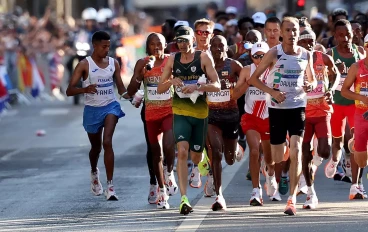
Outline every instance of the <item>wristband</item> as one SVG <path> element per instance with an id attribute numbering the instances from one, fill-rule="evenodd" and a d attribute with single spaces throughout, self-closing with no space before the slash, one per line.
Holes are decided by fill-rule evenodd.
<path id="1" fill-rule="evenodd" d="M 120 95 L 120 101 L 121 99 L 124 95 L 128 93 L 127 91 L 125 92 L 124 93 Z"/>

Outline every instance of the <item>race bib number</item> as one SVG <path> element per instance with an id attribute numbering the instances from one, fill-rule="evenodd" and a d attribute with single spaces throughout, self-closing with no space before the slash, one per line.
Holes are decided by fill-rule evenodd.
<path id="1" fill-rule="evenodd" d="M 209 102 L 226 102 L 230 101 L 230 90 L 228 89 L 226 90 L 222 90 L 219 92 L 208 92 L 207 94 L 207 98 Z"/>
<path id="2" fill-rule="evenodd" d="M 170 90 L 168 90 L 164 93 L 161 94 L 157 93 L 157 87 L 151 87 L 147 86 L 147 96 L 148 100 L 155 101 L 165 100 L 169 100 L 171 97 Z"/>
<path id="3" fill-rule="evenodd" d="M 341 75 L 338 86 L 337 85 L 336 90 L 341 91 L 341 89 L 345 80 L 347 75 L 345 74 L 341 74 Z M 352 85 L 350 89 L 350 90 L 354 92 L 354 85 Z"/>
<path id="4" fill-rule="evenodd" d="M 191 94 L 187 93 L 188 94 L 182 93 L 182 87 L 175 87 L 175 91 L 180 98 L 190 98 Z"/>
<path id="5" fill-rule="evenodd" d="M 308 93 L 307 94 L 307 99 L 313 99 L 323 97 L 325 93 L 325 86 L 323 81 L 321 80 L 317 82 L 319 83 L 318 84 L 316 88 L 312 91 Z"/>
<path id="6" fill-rule="evenodd" d="M 266 94 L 262 91 L 255 87 L 250 87 L 248 88 L 249 94 L 249 100 L 253 102 L 256 101 L 265 101 L 266 99 Z"/>
<path id="7" fill-rule="evenodd" d="M 91 95 L 94 99 L 99 100 L 106 100 L 113 99 L 114 97 L 113 84 L 111 83 L 107 83 L 105 84 L 99 84 L 96 86 L 97 92 L 95 94 Z"/>

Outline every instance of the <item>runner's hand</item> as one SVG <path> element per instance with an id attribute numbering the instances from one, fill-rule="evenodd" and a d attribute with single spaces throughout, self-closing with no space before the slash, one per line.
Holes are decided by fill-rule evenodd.
<path id="1" fill-rule="evenodd" d="M 359 99 L 360 101 L 367 105 L 368 105 L 368 97 L 361 95 L 361 99 Z"/>
<path id="2" fill-rule="evenodd" d="M 273 90 L 273 93 L 272 91 L 271 96 L 279 103 L 281 103 L 285 101 L 286 97 L 284 92 L 280 92 L 280 91 Z"/>
<path id="3" fill-rule="evenodd" d="M 97 93 L 97 89 L 96 88 L 97 84 L 92 84 L 84 88 L 84 93 L 94 94 Z"/>
<path id="4" fill-rule="evenodd" d="M 325 93 L 325 100 L 326 100 L 328 104 L 332 104 L 333 102 L 333 93 L 330 91 L 329 91 Z"/>
<path id="5" fill-rule="evenodd" d="M 340 73 L 342 74 L 346 73 L 346 67 L 345 63 L 339 62 L 340 63 L 336 63 L 336 65 Z"/>
<path id="6" fill-rule="evenodd" d="M 187 85 L 182 88 L 182 92 L 185 94 L 189 94 L 195 92 L 193 91 L 197 90 L 197 85 L 195 84 L 190 84 L 192 85 Z"/>
<path id="7" fill-rule="evenodd" d="M 305 81 L 304 84 L 303 88 L 306 93 L 308 93 L 312 91 L 313 91 L 313 85 L 309 82 Z"/>
<path id="8" fill-rule="evenodd" d="M 183 83 L 181 79 L 179 78 L 173 78 L 171 81 L 172 85 L 181 87 L 182 85 L 183 87 Z"/>

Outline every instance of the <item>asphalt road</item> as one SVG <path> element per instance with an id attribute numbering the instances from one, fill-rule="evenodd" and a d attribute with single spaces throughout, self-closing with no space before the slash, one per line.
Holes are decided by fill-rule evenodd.
<path id="1" fill-rule="evenodd" d="M 155 205 L 149 205 L 147 201 L 149 178 L 145 158 L 145 145 L 142 124 L 140 120 L 140 110 L 134 108 L 126 102 L 121 103 L 127 116 L 119 121 L 113 141 L 115 153 L 115 174 L 114 183 L 120 200 L 116 202 L 107 202 L 103 196 L 95 197 L 90 192 L 90 174 L 88 155 L 89 143 L 82 126 L 83 106 L 73 106 L 69 100 L 65 102 L 37 102 L 29 106 L 17 106 L 0 119 L 0 188 L 3 192 L 0 196 L 0 231 L 214 231 L 281 231 L 288 232 L 321 231 L 325 232 L 346 231 L 368 231 L 368 204 L 367 200 L 348 201 L 349 184 L 328 179 L 323 175 L 323 165 L 317 173 L 315 187 L 320 201 L 319 208 L 311 211 L 301 209 L 306 196 L 298 196 L 297 217 L 285 217 L 283 213 L 287 197 L 283 196 L 283 202 L 270 202 L 266 199 L 263 207 L 249 207 L 249 200 L 251 192 L 251 182 L 245 180 L 248 163 L 248 155 L 239 163 L 224 168 L 223 179 L 224 194 L 228 207 L 226 212 L 213 212 L 209 209 L 215 198 L 203 198 L 203 189 L 188 188 L 188 196 L 195 211 L 190 216 L 180 216 L 178 210 L 181 196 L 177 195 L 170 198 L 171 210 L 157 210 Z M 101 172 L 101 180 L 105 180 L 104 166 L 102 157 L 99 164 Z M 46 135 L 42 137 L 36 136 L 36 130 L 45 129 Z M 367 181 L 364 177 L 364 183 L 368 187 Z"/>

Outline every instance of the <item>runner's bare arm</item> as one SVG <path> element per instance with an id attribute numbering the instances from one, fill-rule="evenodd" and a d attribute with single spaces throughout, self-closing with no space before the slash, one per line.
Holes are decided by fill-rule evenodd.
<path id="1" fill-rule="evenodd" d="M 172 73 L 173 66 L 174 62 L 175 54 L 174 54 L 170 56 L 164 68 L 163 72 L 161 76 L 160 81 L 157 88 L 157 92 L 160 94 L 164 93 L 173 85 L 172 80 L 173 80 Z"/>
<path id="2" fill-rule="evenodd" d="M 336 66 L 331 56 L 326 54 L 322 54 L 324 65 L 325 63 L 328 68 L 329 86 L 329 90 L 332 91 L 334 91 L 338 85 L 340 80 L 340 77 L 341 75 Z"/>
<path id="3" fill-rule="evenodd" d="M 253 74 L 251 76 L 249 80 L 247 80 L 248 85 L 252 85 L 261 90 L 264 92 L 271 94 L 274 90 L 265 85 L 259 78 L 266 70 L 268 68 L 274 64 L 274 61 L 277 56 L 277 52 L 276 47 L 272 48 L 271 48 L 269 52 L 267 52 L 263 58 Z"/>
<path id="4" fill-rule="evenodd" d="M 127 91 L 122 80 L 120 72 L 120 66 L 117 60 L 115 59 L 114 58 L 114 62 L 115 68 L 114 77 L 118 91 L 118 92 L 121 97 L 124 93 L 128 92 Z M 125 98 L 129 98 L 129 97 L 126 93 L 123 97 Z"/>
<path id="5" fill-rule="evenodd" d="M 357 63 L 354 63 L 350 68 L 347 75 L 346 79 L 344 81 L 343 85 L 341 89 L 341 95 L 346 98 L 352 100 L 359 100 L 365 102 L 367 102 L 367 97 L 356 93 L 350 90 L 351 87 L 354 83 L 356 78 L 357 70 L 358 72 L 358 67 Z"/>
<path id="6" fill-rule="evenodd" d="M 143 79 L 143 69 L 146 62 L 144 59 L 141 59 L 137 61 L 135 66 L 134 68 L 134 72 L 130 82 L 127 89 L 128 95 L 132 97 L 132 95 L 133 97 L 140 87 L 141 83 Z"/>
<path id="7" fill-rule="evenodd" d="M 358 50 L 360 54 L 360 58 L 363 59 L 367 56 L 367 55 L 364 48 L 361 46 L 360 47 L 359 45 Z"/>
<path id="8" fill-rule="evenodd" d="M 66 91 L 67 96 L 72 96 L 85 93 L 93 93 L 97 92 L 96 88 L 96 84 L 91 85 L 86 88 L 81 88 L 77 87 L 77 86 L 81 80 L 82 77 L 87 77 L 88 73 L 88 61 L 86 60 L 81 60 L 83 61 L 79 62 L 74 71 L 71 78 L 70 82 Z"/>
<path id="9" fill-rule="evenodd" d="M 318 83 L 316 78 L 315 75 L 313 67 L 313 56 L 311 52 L 308 52 L 308 63 L 306 69 L 306 73 L 308 82 L 313 86 L 313 90 L 314 89 L 316 88 Z"/>
<path id="10" fill-rule="evenodd" d="M 249 86 L 246 81 L 250 79 L 250 66 L 245 66 L 241 71 L 239 77 L 239 78 L 234 89 L 233 95 L 234 99 L 238 99 L 245 93 Z"/>
<path id="11" fill-rule="evenodd" d="M 203 83 L 199 89 L 198 88 L 199 91 L 210 92 L 218 92 L 221 90 L 221 86 L 218 75 L 214 67 L 214 65 L 213 61 L 207 54 L 203 52 L 201 55 L 201 59 L 202 69 L 205 71 L 207 78 L 210 82 L 211 83 L 204 84 Z"/>

